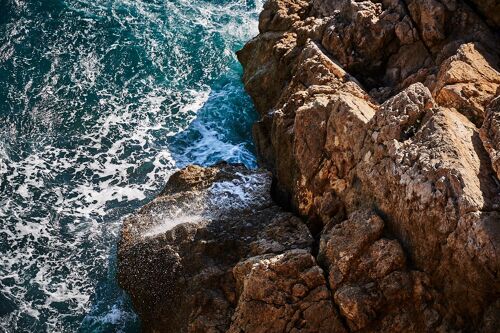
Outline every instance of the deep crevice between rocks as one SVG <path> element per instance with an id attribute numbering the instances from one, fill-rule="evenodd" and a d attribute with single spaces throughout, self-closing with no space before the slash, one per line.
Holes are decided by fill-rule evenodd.
<path id="1" fill-rule="evenodd" d="M 498 32 L 497 28 L 491 20 L 478 9 L 477 5 L 475 5 L 472 1 L 468 0 L 463 0 L 463 1 L 475 15 L 477 15 L 482 21 L 486 23 L 486 24 L 492 31 L 496 31 Z"/>

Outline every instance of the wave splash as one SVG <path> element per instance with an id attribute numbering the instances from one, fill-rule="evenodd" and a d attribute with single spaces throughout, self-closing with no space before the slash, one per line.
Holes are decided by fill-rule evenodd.
<path id="1" fill-rule="evenodd" d="M 250 130 L 254 118 L 252 106 L 239 81 L 241 70 L 233 54 L 243 43 L 257 33 L 257 19 L 262 0 L 172 0 L 121 0 L 39 1 L 7 0 L 0 16 L 0 189 L 0 297 L 13 303 L 13 310 L 0 316 L 0 327 L 8 331 L 137 331 L 138 323 L 127 299 L 116 285 L 114 278 L 115 244 L 121 221 L 124 216 L 154 197 L 175 169 L 190 163 L 206 165 L 222 160 L 255 166 Z"/>

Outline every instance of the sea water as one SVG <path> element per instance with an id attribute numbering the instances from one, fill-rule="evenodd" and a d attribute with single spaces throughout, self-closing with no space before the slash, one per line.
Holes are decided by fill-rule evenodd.
<path id="1" fill-rule="evenodd" d="M 208 165 L 221 160 L 255 166 L 250 127 L 255 118 L 253 107 L 240 82 L 241 70 L 234 53 L 248 39 L 257 34 L 257 17 L 263 2 L 258 0 L 0 0 L 0 332 L 138 332 L 140 324 L 125 293 L 118 286 L 116 280 L 116 246 L 122 219 L 158 194 L 173 171 L 190 163 Z"/>

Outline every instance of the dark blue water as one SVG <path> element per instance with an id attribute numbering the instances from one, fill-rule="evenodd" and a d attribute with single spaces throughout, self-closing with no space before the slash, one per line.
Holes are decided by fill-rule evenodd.
<path id="1" fill-rule="evenodd" d="M 256 31 L 260 0 L 0 0 L 0 332 L 136 332 L 141 328 L 124 292 L 119 289 L 115 280 L 116 243 L 122 218 L 154 197 L 174 170 L 189 163 L 208 164 L 223 160 L 255 166 L 250 129 L 255 116 L 251 102 L 240 84 L 241 69 L 234 54 Z"/>

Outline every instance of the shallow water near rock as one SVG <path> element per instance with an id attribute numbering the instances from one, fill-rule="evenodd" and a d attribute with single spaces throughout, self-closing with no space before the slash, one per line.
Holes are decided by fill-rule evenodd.
<path id="1" fill-rule="evenodd" d="M 146 1 L 112 0 L 65 0 L 37 1 L 5 0 L 0 2 L 0 298 L 4 305 L 0 312 L 0 331 L 13 332 L 77 331 L 86 332 L 136 332 L 141 328 L 126 296 L 115 282 L 116 241 L 123 217 L 150 200 L 159 193 L 171 173 L 176 169 L 191 163 L 206 165 L 222 160 L 255 166 L 251 135 L 251 125 L 255 118 L 253 107 L 240 82 L 241 69 L 233 53 L 257 32 L 257 17 L 262 5 L 260 0 L 218 0 L 214 1 L 156 0 Z"/>

